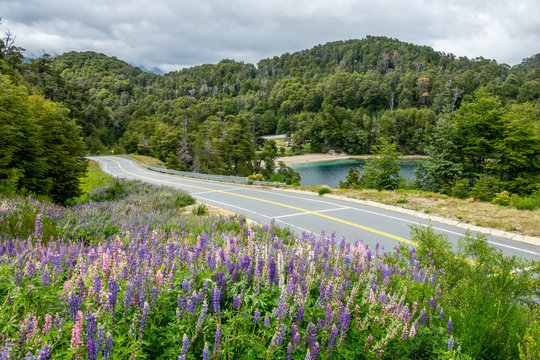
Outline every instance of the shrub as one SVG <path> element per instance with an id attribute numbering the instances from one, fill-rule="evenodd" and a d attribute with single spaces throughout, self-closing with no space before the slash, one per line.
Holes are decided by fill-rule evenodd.
<path id="1" fill-rule="evenodd" d="M 248 179 L 252 181 L 263 181 L 265 180 L 263 175 L 259 173 L 255 173 L 253 174 L 248 176 Z"/>
<path id="2" fill-rule="evenodd" d="M 331 189 L 329 188 L 330 187 L 325 186 L 321 187 L 318 191 L 319 196 L 323 196 L 325 194 L 331 193 Z"/>
<path id="3" fill-rule="evenodd" d="M 192 209 L 192 214 L 200 216 L 205 215 L 208 213 L 208 209 L 206 205 L 202 204 L 200 204 L 198 205 Z"/>
<path id="4" fill-rule="evenodd" d="M 504 206 L 508 206 L 512 203 L 513 199 L 511 195 L 508 191 L 502 191 L 504 192 L 497 193 L 491 201 L 492 204 Z"/>
<path id="5" fill-rule="evenodd" d="M 515 198 L 512 203 L 512 205 L 518 209 L 523 210 L 534 210 L 540 208 L 540 190 L 532 195 L 531 196 Z"/>
<path id="6" fill-rule="evenodd" d="M 458 198 L 467 198 L 470 194 L 470 184 L 468 180 L 466 179 L 462 179 L 458 181 L 457 181 L 451 190 L 451 195 Z"/>

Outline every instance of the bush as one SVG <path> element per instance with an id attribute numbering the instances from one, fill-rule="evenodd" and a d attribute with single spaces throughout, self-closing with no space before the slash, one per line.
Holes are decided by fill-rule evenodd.
<path id="1" fill-rule="evenodd" d="M 200 216 L 205 215 L 208 213 L 208 209 L 206 205 L 202 204 L 200 204 L 198 205 L 192 209 L 192 214 Z"/>
<path id="2" fill-rule="evenodd" d="M 540 190 L 532 195 L 527 197 L 518 197 L 513 200 L 512 205 L 516 208 L 522 210 L 534 210 L 540 208 Z"/>
<path id="3" fill-rule="evenodd" d="M 475 198 L 479 199 L 483 201 L 491 201 L 500 190 L 500 181 L 492 176 L 480 175 L 476 180 L 475 184 L 472 186 L 470 194 Z"/>
<path id="4" fill-rule="evenodd" d="M 318 191 L 319 196 L 323 196 L 325 194 L 331 193 L 331 189 L 329 188 L 330 187 L 325 186 L 321 187 Z"/>
<path id="5" fill-rule="evenodd" d="M 508 206 L 512 203 L 513 199 L 512 195 L 507 191 L 502 191 L 504 192 L 497 193 L 491 201 L 492 204 L 504 206 Z"/>
<path id="6" fill-rule="evenodd" d="M 466 198 L 469 196 L 470 192 L 470 184 L 468 180 L 466 179 L 462 179 L 458 181 L 457 181 L 451 190 L 451 195 L 458 198 Z"/>
<path id="7" fill-rule="evenodd" d="M 263 175 L 259 173 L 255 173 L 253 174 L 248 176 L 248 179 L 252 181 L 263 181 L 265 180 Z"/>

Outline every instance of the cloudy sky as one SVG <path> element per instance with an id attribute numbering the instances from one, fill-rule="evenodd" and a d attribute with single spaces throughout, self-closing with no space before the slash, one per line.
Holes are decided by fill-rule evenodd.
<path id="1" fill-rule="evenodd" d="M 436 50 L 468 57 L 482 56 L 512 65 L 540 51 L 540 2 L 536 0 L 264 0 L 50 0 L 0 0 L 1 34 L 9 30 L 16 35 L 17 45 L 27 49 L 27 56 L 38 56 L 44 52 L 59 54 L 68 51 L 98 51 L 149 69 L 156 67 L 166 71 L 207 63 L 215 63 L 224 58 L 253 63 L 262 59 L 313 47 L 330 41 L 362 38 L 368 35 L 382 35 L 417 44 L 432 46 Z"/>

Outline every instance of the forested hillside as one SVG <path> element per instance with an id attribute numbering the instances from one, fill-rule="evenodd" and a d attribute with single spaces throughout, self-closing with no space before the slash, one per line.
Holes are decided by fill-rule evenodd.
<path id="1" fill-rule="evenodd" d="M 264 144 L 262 135 L 288 133 L 293 139 L 292 152 L 299 153 L 304 151 L 325 152 L 331 150 L 353 154 L 369 153 L 384 138 L 394 142 L 403 154 L 429 154 L 433 160 L 422 172 L 420 188 L 448 192 L 459 179 L 474 184 L 482 177 L 496 180 L 499 187 L 513 192 L 530 193 L 537 189 L 540 170 L 540 101 L 540 53 L 513 67 L 482 58 L 471 59 L 438 52 L 429 47 L 410 44 L 389 38 L 369 36 L 361 40 L 337 41 L 294 53 L 263 60 L 255 65 L 228 60 L 159 75 L 144 72 L 118 59 L 91 52 L 70 52 L 54 58 L 44 57 L 18 66 L 24 82 L 42 96 L 64 104 L 82 129 L 88 151 L 92 153 L 128 152 L 154 156 L 166 162 L 169 167 L 204 172 L 240 175 L 260 173 L 268 177 L 273 173 L 273 160 L 280 151 L 272 142 Z"/>

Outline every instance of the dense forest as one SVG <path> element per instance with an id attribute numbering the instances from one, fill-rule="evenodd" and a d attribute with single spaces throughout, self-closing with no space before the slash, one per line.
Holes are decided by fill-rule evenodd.
<path id="1" fill-rule="evenodd" d="M 361 40 L 337 41 L 294 53 L 263 60 L 256 65 L 227 60 L 159 75 L 145 72 L 113 57 L 91 52 L 70 52 L 53 58 L 46 55 L 24 64 L 16 46 L 3 44 L 1 75 L 10 81 L 10 86 L 26 86 L 33 97 L 61 104 L 66 110 L 65 116 L 75 121 L 80 128 L 89 153 L 127 152 L 153 156 L 165 161 L 168 167 L 202 172 L 241 175 L 260 173 L 269 178 L 274 172 L 274 160 L 280 153 L 325 152 L 332 150 L 352 154 L 370 153 L 383 141 L 391 141 L 402 154 L 423 154 L 431 156 L 419 173 L 418 186 L 423 189 L 451 193 L 459 181 L 470 184 L 484 183 L 496 193 L 503 190 L 526 195 L 538 190 L 540 181 L 540 53 L 513 67 L 483 58 L 470 59 L 438 52 L 427 46 L 420 46 L 385 37 L 369 36 Z M 290 134 L 293 146 L 286 151 L 261 137 L 269 134 Z"/>

